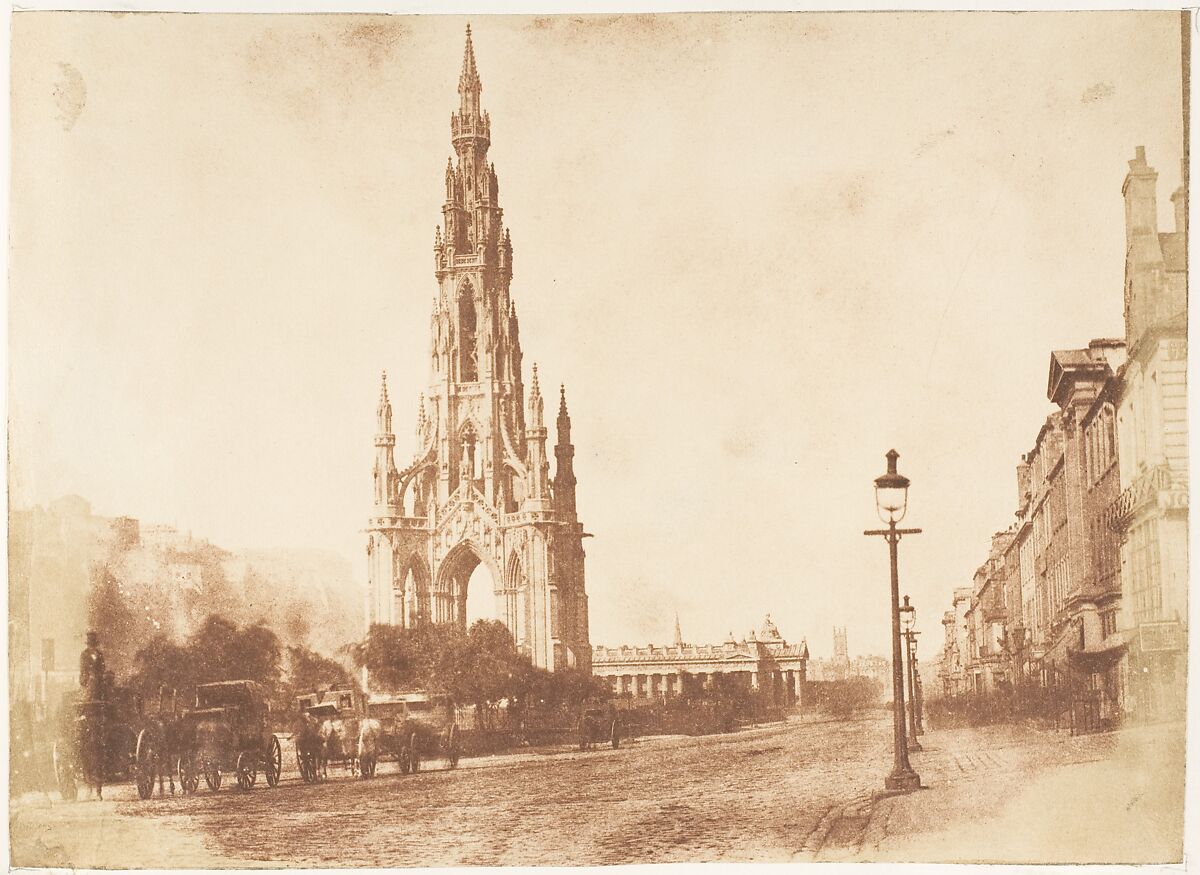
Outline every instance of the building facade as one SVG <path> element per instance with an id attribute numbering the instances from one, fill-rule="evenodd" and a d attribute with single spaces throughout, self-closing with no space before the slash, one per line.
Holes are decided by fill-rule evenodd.
<path id="1" fill-rule="evenodd" d="M 1086 348 L 1051 353 L 1046 397 L 1059 408 L 1046 419 L 1031 449 L 1017 466 L 1018 510 L 1001 552 L 994 537 L 988 561 L 977 574 L 965 618 L 961 611 L 962 590 L 955 590 L 954 611 L 946 612 L 942 678 L 946 691 L 992 692 L 986 681 L 990 651 L 997 644 L 1010 664 L 1013 683 L 1046 688 L 1050 695 L 1041 698 L 1076 731 L 1102 728 L 1128 717 L 1152 719 L 1179 716 L 1184 707 L 1187 622 L 1187 530 L 1188 514 L 1186 392 L 1187 337 L 1186 184 L 1174 193 L 1175 231 L 1158 231 L 1155 172 L 1139 146 L 1123 185 L 1127 247 L 1124 302 L 1125 337 L 1093 340 Z M 1000 637 L 988 619 L 995 579 L 1003 593 Z"/>
<path id="2" fill-rule="evenodd" d="M 796 646 L 784 640 L 768 614 L 759 631 L 738 642 L 732 635 L 723 643 L 718 645 L 697 645 L 684 643 L 677 627 L 676 640 L 672 646 L 622 647 L 612 648 L 596 646 L 591 653 L 591 665 L 594 676 L 608 679 L 614 693 L 639 698 L 672 697 L 680 694 L 689 678 L 708 686 L 716 675 L 734 676 L 754 689 L 768 692 L 777 704 L 794 704 L 802 701 L 803 685 L 807 679 L 808 646 L 804 639 Z"/>
<path id="3" fill-rule="evenodd" d="M 1126 652 L 1123 671 L 1126 711 L 1150 719 L 1182 713 L 1185 694 L 1188 558 L 1187 531 L 1189 502 L 1186 397 L 1187 337 L 1187 187 L 1181 187 L 1171 196 L 1175 211 L 1175 232 L 1159 233 L 1156 197 L 1157 175 L 1139 146 L 1124 183 L 1127 247 L 1125 290 L 1125 317 L 1128 357 L 1114 394 L 1120 491 L 1109 507 L 1108 520 L 1119 542 L 1122 607 L 1118 622 Z"/>
<path id="4" fill-rule="evenodd" d="M 591 661 L 584 571 L 583 528 L 576 515 L 571 422 L 563 389 L 558 403 L 555 477 L 551 478 L 542 396 L 535 364 L 526 396 L 516 305 L 510 293 L 514 246 L 502 220 L 495 166 L 487 160 L 491 120 L 480 104 L 481 85 L 469 28 L 459 84 L 459 107 L 450 120 L 454 156 L 446 167 L 443 224 L 434 234 L 434 272 L 438 287 L 430 323 L 430 385 L 417 401 L 416 454 L 400 469 L 394 462 L 395 437 L 385 375 L 378 404 L 373 507 L 367 527 L 368 583 L 366 624 L 466 623 L 467 582 L 480 562 L 491 572 L 497 613 L 535 665 L 552 669 L 575 666 L 587 669 Z"/>

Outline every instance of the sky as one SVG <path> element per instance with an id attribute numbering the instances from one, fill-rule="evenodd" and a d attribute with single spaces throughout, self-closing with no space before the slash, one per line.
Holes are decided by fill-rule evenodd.
<path id="1" fill-rule="evenodd" d="M 537 361 L 544 387 L 565 382 L 573 421 L 579 513 L 585 525 L 592 643 L 669 643 L 677 612 L 685 639 L 703 644 L 746 635 L 769 612 L 783 635 L 828 656 L 834 626 L 848 626 L 851 654 L 889 649 L 887 545 L 861 533 L 878 525 L 871 486 L 892 446 L 912 484 L 907 524 L 924 530 L 900 544 L 901 590 L 912 595 L 926 654 L 941 646 L 941 614 L 986 556 L 991 534 L 1014 521 L 1016 464 L 1052 408 L 1044 395 L 1050 352 L 1122 335 L 1123 178 L 1139 144 L 1158 171 L 1161 230 L 1173 229 L 1169 196 L 1179 184 L 1182 143 L 1179 13 L 877 13 L 526 17 L 475 16 L 472 27 L 505 219 L 514 239 L 514 283 L 526 369 Z M 388 370 L 401 467 L 413 450 L 417 395 L 427 383 L 434 252 L 463 46 L 464 17 L 16 13 L 13 18 L 10 310 L 10 497 L 18 508 L 79 493 L 100 513 L 173 524 L 226 547 L 324 547 L 349 557 L 363 580 L 379 371 Z"/>

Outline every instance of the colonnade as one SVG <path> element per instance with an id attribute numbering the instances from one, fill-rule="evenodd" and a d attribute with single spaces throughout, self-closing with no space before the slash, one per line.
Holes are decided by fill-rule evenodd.
<path id="1" fill-rule="evenodd" d="M 695 678 L 704 688 L 712 687 L 716 674 L 726 674 L 721 672 L 697 672 L 675 671 L 614 674 L 604 674 L 614 694 L 636 698 L 656 698 L 677 696 L 682 691 L 686 675 Z M 801 701 L 804 672 L 796 670 L 781 670 L 770 672 L 737 672 L 727 673 L 733 676 L 748 676 L 748 684 L 753 690 L 766 689 L 774 692 L 774 700 L 780 704 L 793 704 Z"/>

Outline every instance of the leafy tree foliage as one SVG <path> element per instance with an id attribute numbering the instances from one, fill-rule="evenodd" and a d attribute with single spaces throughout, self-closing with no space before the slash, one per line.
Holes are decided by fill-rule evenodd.
<path id="1" fill-rule="evenodd" d="M 287 665 L 286 680 L 282 685 L 276 698 L 277 706 L 284 710 L 290 710 L 297 696 L 324 689 L 345 689 L 358 688 L 353 675 L 342 663 L 302 646 L 287 647 Z"/>
<path id="2" fill-rule="evenodd" d="M 832 716 L 844 717 L 879 706 L 883 692 L 883 685 L 877 681 L 867 677 L 853 677 L 843 680 L 808 682 L 805 699 Z"/>
<path id="3" fill-rule="evenodd" d="M 466 631 L 453 624 L 426 625 L 410 629 L 384 625 L 373 625 L 366 639 L 353 650 L 356 663 L 367 668 L 376 684 L 394 690 L 425 688 L 446 692 L 457 702 L 475 704 L 478 713 L 488 715 L 502 699 L 519 710 L 534 707 L 576 707 L 589 696 L 606 697 L 608 690 L 604 682 L 577 668 L 552 672 L 533 667 L 528 658 L 519 652 L 507 627 L 499 621 L 479 620 Z"/>
<path id="4" fill-rule="evenodd" d="M 258 682 L 271 692 L 279 688 L 281 677 L 281 646 L 275 633 L 259 623 L 241 628 L 224 616 L 210 615 L 182 645 L 163 635 L 157 635 L 134 655 L 133 685 L 145 695 L 156 695 L 159 687 L 164 685 L 181 691 L 189 691 L 199 684 L 218 681 L 246 679 Z"/>

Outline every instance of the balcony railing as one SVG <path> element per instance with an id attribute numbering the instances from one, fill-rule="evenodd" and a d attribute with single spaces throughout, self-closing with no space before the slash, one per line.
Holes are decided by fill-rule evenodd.
<path id="1" fill-rule="evenodd" d="M 1146 471 L 1135 479 L 1110 505 L 1106 515 L 1109 526 L 1116 531 L 1122 531 L 1127 527 L 1130 519 L 1145 505 L 1159 502 L 1160 493 L 1165 492 L 1180 493 L 1181 498 L 1172 498 L 1172 504 L 1182 504 L 1183 509 L 1187 507 L 1187 482 L 1185 477 L 1177 475 L 1167 465 L 1157 465 Z"/>

